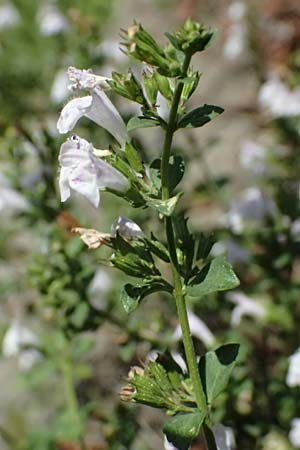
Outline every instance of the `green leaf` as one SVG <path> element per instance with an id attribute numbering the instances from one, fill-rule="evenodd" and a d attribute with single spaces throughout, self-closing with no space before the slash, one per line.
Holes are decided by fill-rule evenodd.
<path id="1" fill-rule="evenodd" d="M 154 209 L 165 216 L 171 216 L 173 213 L 176 207 L 179 200 L 183 193 L 181 192 L 165 201 L 163 200 L 150 198 L 150 197 L 145 198 L 148 206 Z"/>
<path id="2" fill-rule="evenodd" d="M 193 128 L 200 127 L 204 125 L 209 122 L 222 113 L 225 110 L 219 106 L 209 105 L 206 104 L 193 110 L 185 115 L 178 123 L 177 128 Z"/>
<path id="3" fill-rule="evenodd" d="M 239 344 L 230 343 L 220 347 L 215 351 L 211 351 L 202 356 L 199 363 L 199 370 L 203 387 L 205 391 L 208 403 L 210 403 L 226 388 L 232 371 L 235 365 L 239 350 Z"/>
<path id="4" fill-rule="evenodd" d="M 198 435 L 202 424 L 205 418 L 205 414 L 197 410 L 193 413 L 181 414 L 176 415 L 166 422 L 163 428 L 163 431 L 169 441 L 179 450 L 188 450 L 190 444 Z"/>
<path id="5" fill-rule="evenodd" d="M 159 121 L 155 119 L 142 117 L 133 117 L 128 121 L 127 126 L 127 131 L 130 132 L 140 128 L 156 127 L 160 125 Z"/>
<path id="6" fill-rule="evenodd" d="M 171 193 L 179 183 L 183 177 L 185 168 L 184 160 L 180 155 L 170 156 L 169 167 L 169 188 Z M 151 162 L 149 169 L 150 173 L 150 177 L 152 182 L 157 190 L 161 190 L 161 158 L 157 158 Z"/>
<path id="7" fill-rule="evenodd" d="M 125 149 L 125 155 L 132 169 L 136 171 L 137 172 L 143 172 L 143 166 L 141 158 L 138 152 L 132 144 L 133 143 L 127 143 Z"/>
<path id="8" fill-rule="evenodd" d="M 133 285 L 129 283 L 124 286 L 121 295 L 121 300 L 124 310 L 129 314 L 133 312 L 137 308 L 139 304 L 144 298 L 152 293 L 160 291 L 164 291 L 171 292 L 172 288 L 163 280 L 154 280 L 147 283 L 139 285 Z"/>
<path id="9" fill-rule="evenodd" d="M 233 270 L 231 265 L 227 262 L 224 256 L 218 256 L 206 265 L 193 280 L 192 284 L 187 287 L 187 294 L 192 297 L 201 297 L 218 291 L 222 291 L 232 289 L 239 285 L 239 281 Z"/>

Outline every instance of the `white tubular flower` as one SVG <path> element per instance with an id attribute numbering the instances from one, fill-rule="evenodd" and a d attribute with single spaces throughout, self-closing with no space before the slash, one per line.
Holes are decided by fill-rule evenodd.
<path id="1" fill-rule="evenodd" d="M 109 86 L 107 83 L 108 80 L 111 80 L 111 78 L 100 76 L 94 74 L 91 69 L 87 70 L 83 69 L 83 70 L 70 66 L 67 72 L 69 80 L 73 82 L 69 87 L 69 90 L 73 91 L 77 90 L 86 89 L 93 89 L 97 86 L 104 88 L 108 88 Z"/>
<path id="2" fill-rule="evenodd" d="M 231 324 L 234 328 L 239 325 L 243 316 L 249 316 L 255 318 L 260 318 L 258 319 L 264 318 L 266 314 L 266 310 L 264 306 L 260 304 L 255 300 L 247 296 L 240 291 L 231 292 L 226 294 L 226 299 L 227 299 L 237 305 L 232 311 L 231 320 Z"/>
<path id="3" fill-rule="evenodd" d="M 119 113 L 107 96 L 98 88 L 92 89 L 92 94 L 93 95 L 75 98 L 69 101 L 62 110 L 57 125 L 58 131 L 62 134 L 67 133 L 73 129 L 80 118 L 84 116 L 95 122 L 97 124 L 107 130 L 119 143 L 123 148 L 129 139 L 125 125 Z"/>
<path id="4" fill-rule="evenodd" d="M 289 365 L 287 374 L 286 379 L 286 383 L 289 387 L 293 387 L 300 386 L 300 350 L 299 348 L 296 352 L 289 357 Z"/>
<path id="5" fill-rule="evenodd" d="M 18 11 L 13 4 L 9 3 L 4 3 L 0 8 L 0 30 L 2 30 L 16 26 L 20 21 L 20 15 Z"/>
<path id="6" fill-rule="evenodd" d="M 67 31 L 69 28 L 69 24 L 67 20 L 63 14 L 62 15 L 58 9 L 54 5 L 44 4 L 40 10 L 38 16 L 38 20 L 41 34 L 45 36 L 49 36 L 57 34 L 63 32 Z"/>
<path id="7" fill-rule="evenodd" d="M 20 324 L 16 319 L 7 331 L 3 339 L 2 346 L 2 350 L 3 356 L 8 357 L 17 356 L 20 369 L 25 371 L 30 369 L 34 364 L 40 360 L 41 356 L 40 352 L 34 348 L 28 348 L 31 347 L 37 346 L 38 342 L 37 336 L 29 329 Z"/>
<path id="8" fill-rule="evenodd" d="M 213 346 L 215 342 L 215 337 L 205 323 L 197 316 L 190 310 L 188 308 L 188 318 L 190 326 L 191 334 L 198 339 L 203 342 L 205 346 L 209 348 Z M 173 334 L 173 340 L 176 341 L 180 340 L 182 336 L 182 333 L 180 325 L 178 325 L 175 330 Z"/>
<path id="9" fill-rule="evenodd" d="M 233 430 L 229 427 L 225 427 L 225 426 L 221 424 L 217 424 L 213 426 L 213 433 L 216 441 L 217 449 L 220 450 L 233 450 L 237 447 L 236 446 Z"/>
<path id="10" fill-rule="evenodd" d="M 258 101 L 260 107 L 267 110 L 274 118 L 281 117 L 300 116 L 300 88 L 292 90 L 286 85 L 277 77 L 273 75 L 262 85 L 259 92 Z"/>
<path id="11" fill-rule="evenodd" d="M 120 191 L 126 191 L 128 188 L 128 181 L 124 176 L 110 165 L 93 155 L 93 146 L 89 142 L 74 135 L 61 146 L 59 160 L 61 167 L 59 179 L 59 184 L 62 202 L 66 201 L 71 196 L 71 190 L 78 192 L 89 200 L 93 206 L 98 207 L 100 199 L 99 189 L 109 188 Z"/>
<path id="12" fill-rule="evenodd" d="M 293 418 L 291 422 L 291 429 L 289 433 L 289 439 L 292 444 L 295 448 L 300 448 L 300 418 Z"/>
<path id="13" fill-rule="evenodd" d="M 121 235 L 122 237 L 130 239 L 133 238 L 139 238 L 143 239 L 145 236 L 143 232 L 139 226 L 133 221 L 125 217 L 119 216 L 112 225 L 111 228 L 111 233 L 114 238 L 117 234 L 117 233 Z"/>

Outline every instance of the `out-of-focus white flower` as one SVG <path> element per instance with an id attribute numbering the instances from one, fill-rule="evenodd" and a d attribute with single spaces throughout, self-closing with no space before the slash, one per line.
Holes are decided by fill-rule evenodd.
<path id="1" fill-rule="evenodd" d="M 276 76 L 273 75 L 261 86 L 258 97 L 258 102 L 260 106 L 268 111 L 274 118 L 279 117 L 300 116 L 300 90 L 299 88 L 292 90 L 287 86 Z"/>
<path id="2" fill-rule="evenodd" d="M 59 179 L 59 184 L 62 202 L 66 201 L 71 196 L 71 190 L 78 192 L 89 200 L 93 206 L 98 207 L 100 199 L 99 189 L 108 188 L 120 191 L 124 191 L 128 189 L 128 181 L 123 175 L 106 162 L 94 156 L 92 144 L 79 137 L 74 135 L 61 146 L 59 160 L 61 167 Z"/>
<path id="3" fill-rule="evenodd" d="M 65 16 L 61 13 L 59 11 L 54 5 L 48 4 L 43 4 L 38 14 L 38 21 L 40 29 L 41 34 L 45 36 L 49 36 L 68 31 L 69 27 L 69 24 Z"/>
<path id="4" fill-rule="evenodd" d="M 237 305 L 232 311 L 231 320 L 231 324 L 234 328 L 239 325 L 243 316 L 248 316 L 261 319 L 265 317 L 266 313 L 266 310 L 264 306 L 258 303 L 258 301 L 247 296 L 240 291 L 233 291 L 235 292 L 230 292 L 226 294 L 226 298 L 230 301 Z"/>
<path id="5" fill-rule="evenodd" d="M 59 104 L 63 102 L 67 97 L 68 93 L 68 77 L 65 71 L 66 70 L 59 70 L 56 74 L 52 85 L 51 90 L 50 96 L 53 103 Z"/>
<path id="6" fill-rule="evenodd" d="M 236 448 L 236 446 L 234 434 L 232 428 L 228 427 L 223 426 L 225 425 L 219 424 L 217 424 L 213 426 L 213 433 L 216 441 L 217 449 L 220 450 L 232 450 Z"/>
<path id="7" fill-rule="evenodd" d="M 95 122 L 97 124 L 105 129 L 120 143 L 121 147 L 124 147 L 125 143 L 129 140 L 126 127 L 119 113 L 112 103 L 108 98 L 104 92 L 97 88 L 92 90 L 92 95 L 72 99 L 65 105 L 61 112 L 57 125 L 58 131 L 62 134 L 67 133 L 73 129 L 80 118 L 84 116 Z"/>
<path id="8" fill-rule="evenodd" d="M 293 418 L 291 422 L 291 429 L 289 433 L 289 439 L 292 444 L 295 448 L 300 448 L 300 418 Z"/>
<path id="9" fill-rule="evenodd" d="M 40 360 L 41 356 L 40 352 L 34 348 L 28 348 L 37 346 L 39 341 L 36 335 L 29 329 L 25 326 L 21 325 L 19 321 L 15 320 L 7 331 L 3 339 L 2 346 L 2 350 L 3 356 L 7 357 L 18 356 L 18 363 L 21 370 L 29 370 L 34 364 Z"/>
<path id="10" fill-rule="evenodd" d="M 286 384 L 290 387 L 300 386 L 300 349 L 299 349 L 289 357 L 289 365 L 287 374 L 286 379 Z"/>
<path id="11" fill-rule="evenodd" d="M 187 373 L 187 368 L 186 363 L 181 354 L 175 351 L 171 351 L 171 355 L 174 360 L 178 365 L 181 369 L 183 373 Z"/>
<path id="12" fill-rule="evenodd" d="M 97 48 L 97 53 L 98 55 L 100 51 L 104 57 L 117 63 L 119 63 L 126 60 L 126 55 L 120 50 L 120 46 L 119 41 L 115 40 L 108 39 L 103 41 L 102 41 L 100 45 Z"/>
<path id="13" fill-rule="evenodd" d="M 230 28 L 226 39 L 224 43 L 223 50 L 224 56 L 229 60 L 235 60 L 242 56 L 245 51 L 247 43 L 247 31 L 244 23 L 233 23 Z"/>
<path id="14" fill-rule="evenodd" d="M 242 167 L 246 169 L 251 171 L 255 175 L 262 175 L 266 173 L 266 165 L 265 161 L 267 152 L 266 148 L 258 143 L 251 141 L 247 140 L 247 141 L 242 142 L 241 148 L 240 159 L 240 163 Z"/>
<path id="15" fill-rule="evenodd" d="M 220 241 L 215 243 L 211 251 L 212 256 L 217 256 L 226 254 L 227 258 L 230 263 L 245 263 L 249 262 L 250 258 L 250 254 L 248 250 L 240 246 L 238 243 L 231 239 Z"/>
<path id="16" fill-rule="evenodd" d="M 108 88 L 109 86 L 106 82 L 112 79 L 107 77 L 97 75 L 93 73 L 92 69 L 84 70 L 78 69 L 70 65 L 67 72 L 69 80 L 73 82 L 69 86 L 69 90 L 73 91 L 77 90 L 88 89 L 93 89 L 97 86 L 104 88 Z"/>
<path id="17" fill-rule="evenodd" d="M 121 216 L 119 216 L 112 225 L 111 228 L 111 233 L 114 237 L 118 234 L 125 238 L 139 238 L 143 239 L 145 236 L 143 232 L 139 226 L 133 221 L 125 217 Z"/>
<path id="18" fill-rule="evenodd" d="M 295 219 L 297 220 L 293 221 L 290 228 L 291 234 L 295 240 L 296 239 L 299 240 L 300 238 L 300 219 Z"/>
<path id="19" fill-rule="evenodd" d="M 230 209 L 226 216 L 226 224 L 234 233 L 239 234 L 243 232 L 245 221 L 260 221 L 267 215 L 276 213 L 276 206 L 271 198 L 267 197 L 259 188 L 253 187 L 245 190 L 239 199 L 233 201 Z"/>
<path id="20" fill-rule="evenodd" d="M 3 4 L 0 8 L 0 30 L 2 30 L 16 26 L 20 21 L 20 15 L 18 11 L 15 6 L 11 3 L 7 3 L 9 2 Z"/>
<path id="21" fill-rule="evenodd" d="M 11 188 L 9 180 L 4 176 L 0 173 L 0 213 L 5 211 L 5 214 L 10 215 L 17 213 L 28 211 L 30 208 L 30 204 L 25 197 L 15 190 Z"/>
<path id="22" fill-rule="evenodd" d="M 236 22 L 240 21 L 245 18 L 246 12 L 246 6 L 244 2 L 239 0 L 237 1 L 233 1 L 229 6 L 227 10 L 227 16 L 231 21 Z"/>
<path id="23" fill-rule="evenodd" d="M 191 334 L 198 339 L 204 343 L 206 347 L 212 347 L 215 342 L 215 337 L 205 323 L 197 316 L 190 310 L 188 308 L 188 317 L 190 328 Z M 180 340 L 182 336 L 182 333 L 180 325 L 178 325 L 175 330 L 172 337 L 174 341 Z"/>
<path id="24" fill-rule="evenodd" d="M 100 267 L 96 272 L 88 288 L 88 293 L 91 305 L 97 309 L 101 311 L 106 309 L 107 296 L 110 291 L 112 287 L 112 280 L 108 273 Z"/>

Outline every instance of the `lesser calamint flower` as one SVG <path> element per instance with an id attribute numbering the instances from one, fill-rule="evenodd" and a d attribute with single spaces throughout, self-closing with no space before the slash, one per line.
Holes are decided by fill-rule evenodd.
<path id="1" fill-rule="evenodd" d="M 120 172 L 104 161 L 96 157 L 93 153 L 93 147 L 91 143 L 74 135 L 61 146 L 59 157 L 60 167 L 61 165 L 59 180 L 59 184 L 62 202 L 66 201 L 70 196 L 72 190 L 79 193 L 88 199 L 93 206 L 98 207 L 100 199 L 99 189 L 110 188 L 119 191 L 126 191 L 128 188 L 128 181 Z"/>
<path id="2" fill-rule="evenodd" d="M 81 70 L 71 67 L 68 72 L 69 78 L 72 81 L 71 90 L 84 89 L 90 89 L 91 95 L 75 98 L 69 101 L 62 110 L 57 125 L 58 131 L 62 134 L 67 133 L 73 129 L 81 117 L 85 116 L 108 131 L 119 143 L 123 148 L 128 140 L 129 140 L 125 124 L 122 119 L 118 111 L 106 95 L 100 88 L 106 86 L 106 82 L 107 78 L 94 75 L 91 71 Z"/>

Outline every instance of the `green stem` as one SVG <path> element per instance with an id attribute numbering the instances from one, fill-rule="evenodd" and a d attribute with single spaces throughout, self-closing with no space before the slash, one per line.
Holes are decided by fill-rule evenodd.
<path id="1" fill-rule="evenodd" d="M 172 272 L 174 287 L 174 295 L 176 302 L 177 310 L 182 331 L 182 335 L 186 358 L 190 376 L 192 381 L 198 408 L 208 414 L 208 409 L 205 394 L 202 386 L 197 363 L 195 350 L 190 330 L 185 299 L 185 295 L 183 291 L 183 285 L 178 266 L 178 261 L 177 257 L 175 236 L 171 217 L 166 217 L 165 221 L 166 225 L 166 233 L 170 257 L 170 263 Z M 169 161 L 171 153 L 173 137 L 176 130 L 176 125 L 179 105 L 184 84 L 180 79 L 175 90 L 170 112 L 163 148 L 161 166 L 162 200 L 168 200 L 170 196 L 169 181 Z M 188 68 L 191 60 L 191 55 L 186 55 L 183 67 L 183 78 L 187 75 Z M 211 439 L 206 439 L 206 442 L 208 450 L 213 450 L 217 447 L 212 443 Z M 204 426 L 204 432 L 206 436 L 206 431 Z"/>
<path id="2" fill-rule="evenodd" d="M 80 411 L 74 384 L 74 380 L 72 372 L 72 367 L 71 363 L 68 359 L 63 361 L 61 367 L 66 403 L 69 413 L 71 417 L 72 423 L 78 435 L 78 441 L 80 446 L 80 450 L 85 450 L 85 446 L 83 438 L 82 421 L 80 414 Z"/>

